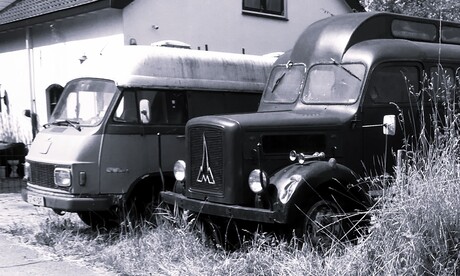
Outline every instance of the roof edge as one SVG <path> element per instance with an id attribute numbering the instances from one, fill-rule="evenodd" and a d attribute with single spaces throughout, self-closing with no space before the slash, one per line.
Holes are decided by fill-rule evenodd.
<path id="1" fill-rule="evenodd" d="M 38 16 L 25 19 L 1 25 L 0 26 L 0 33 L 19 29 L 55 20 L 87 13 L 100 10 L 109 8 L 118 9 L 122 9 L 135 0 L 103 0 L 95 2 L 86 4 L 83 5 L 49 13 Z"/>

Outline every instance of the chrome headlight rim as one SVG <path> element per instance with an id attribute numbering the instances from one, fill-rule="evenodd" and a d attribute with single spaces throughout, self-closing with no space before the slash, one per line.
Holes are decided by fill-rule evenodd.
<path id="1" fill-rule="evenodd" d="M 268 178 L 267 174 L 259 169 L 254 169 L 249 175 L 248 179 L 248 183 L 250 190 L 256 194 L 260 194 L 264 191 L 266 187 L 268 182 Z M 261 184 L 261 180 L 262 178 L 262 182 Z"/>
<path id="2" fill-rule="evenodd" d="M 71 168 L 66 168 L 58 167 L 54 169 L 54 183 L 56 186 L 63 187 L 70 187 L 72 184 L 72 172 Z"/>
<path id="3" fill-rule="evenodd" d="M 186 165 L 185 161 L 181 160 L 179 160 L 175 162 L 173 170 L 174 176 L 177 181 L 184 181 L 186 176 Z"/>

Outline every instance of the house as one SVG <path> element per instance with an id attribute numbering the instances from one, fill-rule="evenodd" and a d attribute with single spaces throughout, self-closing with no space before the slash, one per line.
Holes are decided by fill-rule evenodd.
<path id="1" fill-rule="evenodd" d="M 219 0 L 48 0 L 0 0 L 0 93 L 2 110 L 0 114 L 0 141 L 11 139 L 29 143 L 32 138 L 31 120 L 23 115 L 23 111 L 28 109 L 37 114 L 40 125 L 46 123 L 51 110 L 53 96 L 45 91 L 52 84 L 63 85 L 73 77 L 85 60 L 100 54 L 108 47 L 120 45 L 149 45 L 156 42 L 178 41 L 195 49 L 262 55 L 270 53 L 286 51 L 292 46 L 299 35 L 310 23 L 329 16 L 363 10 L 358 0 Z M 6 112 L 5 95 L 8 94 L 9 112 Z M 5 138 L 5 125 L 9 125 L 8 133 L 14 133 Z"/>

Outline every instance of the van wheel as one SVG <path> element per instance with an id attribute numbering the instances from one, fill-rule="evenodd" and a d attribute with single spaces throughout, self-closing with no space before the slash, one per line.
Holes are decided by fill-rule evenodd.
<path id="1" fill-rule="evenodd" d="M 344 214 L 336 203 L 325 199 L 318 199 L 303 209 L 301 216 L 302 216 L 301 223 L 296 227 L 295 232 L 296 236 L 303 242 L 310 243 L 314 248 L 329 249 L 333 245 L 338 243 L 343 240 L 346 232 L 345 229 Z"/>
<path id="2" fill-rule="evenodd" d="M 134 199 L 130 199 L 121 206 L 117 211 L 117 215 L 119 223 L 119 227 L 120 226 L 125 230 L 130 231 L 128 230 L 133 230 L 140 222 L 142 217 L 141 216 L 140 210 Z"/>
<path id="3" fill-rule="evenodd" d="M 82 212 L 77 213 L 79 217 L 82 221 L 93 229 L 97 229 L 104 228 L 108 230 L 117 227 L 119 223 L 117 218 L 112 212 L 108 211 L 86 211 Z"/>

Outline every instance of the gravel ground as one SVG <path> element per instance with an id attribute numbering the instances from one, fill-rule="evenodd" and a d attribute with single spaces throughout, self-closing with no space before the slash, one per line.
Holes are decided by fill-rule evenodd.
<path id="1" fill-rule="evenodd" d="M 23 201 L 21 197 L 20 191 L 24 184 L 21 179 L 0 179 L 0 271 L 0 275 L 45 275 L 49 276 L 58 275 L 74 276 L 111 275 L 116 275 L 107 271 L 90 267 L 80 260 L 68 260 L 59 258 L 44 248 L 36 245 L 32 245 L 26 240 L 18 234 L 11 234 L 11 229 L 15 229 L 14 225 L 26 225 L 29 229 L 37 228 L 47 217 L 56 215 L 50 209 L 33 206 Z M 77 216 L 74 214 L 66 214 L 66 216 Z"/>

